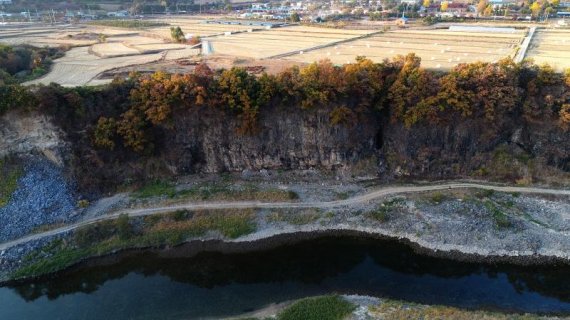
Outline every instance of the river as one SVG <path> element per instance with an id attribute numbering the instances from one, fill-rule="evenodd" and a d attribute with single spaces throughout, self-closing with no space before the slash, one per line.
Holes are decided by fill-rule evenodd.
<path id="1" fill-rule="evenodd" d="M 272 303 L 329 293 L 368 295 L 431 304 L 442 304 L 467 308 L 514 312 L 533 312 L 553 314 L 570 314 L 570 266 L 518 266 L 465 263 L 419 255 L 405 245 L 386 240 L 324 237 L 257 252 L 224 254 L 217 252 L 204 252 L 189 255 L 188 245 L 162 251 L 152 250 L 133 252 L 97 259 L 49 278 L 19 285 L 0 287 L 0 319 L 190 319 L 211 318 L 236 315 L 262 308 Z"/>

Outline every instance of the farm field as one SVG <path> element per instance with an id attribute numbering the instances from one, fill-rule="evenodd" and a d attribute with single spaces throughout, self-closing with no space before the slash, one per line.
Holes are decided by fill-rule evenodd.
<path id="1" fill-rule="evenodd" d="M 570 30 L 537 29 L 528 50 L 526 58 L 531 58 L 538 64 L 548 63 L 558 71 L 562 71 L 563 69 L 570 68 Z"/>
<path id="2" fill-rule="evenodd" d="M 262 26 L 204 23 L 204 17 L 178 17 L 171 19 L 160 19 L 174 26 L 180 26 L 186 35 L 198 35 L 208 42 L 210 53 L 205 60 L 228 61 L 230 67 L 246 60 L 248 67 L 262 66 L 269 71 L 280 70 L 282 65 L 305 64 L 329 58 L 335 65 L 353 62 L 357 56 L 364 56 L 377 62 L 414 52 L 421 58 L 424 68 L 447 70 L 458 64 L 479 61 L 493 62 L 506 57 L 515 57 L 527 31 L 522 29 L 513 33 L 500 33 L 461 31 L 451 31 L 447 29 L 400 29 L 388 31 L 361 29 L 339 29 L 292 25 L 270 28 Z M 15 28 L 0 30 L 0 41 L 12 44 L 26 43 L 34 45 L 67 45 L 73 48 L 62 58 L 55 61 L 52 71 L 42 78 L 29 83 L 46 83 L 55 82 L 65 86 L 94 85 L 103 81 L 98 75 L 141 65 L 148 69 L 149 64 L 173 63 L 177 60 L 200 59 L 200 50 L 189 45 L 170 42 L 170 26 L 145 28 L 144 30 L 88 25 L 71 27 L 50 27 L 41 34 L 37 33 L 40 27 L 25 27 L 23 35 L 16 37 L 19 31 Z M 535 59 L 537 63 L 549 62 L 559 69 L 570 67 L 570 31 L 538 29 L 526 57 Z"/>
<path id="3" fill-rule="evenodd" d="M 65 86 L 75 86 L 100 84 L 99 82 L 95 83 L 90 83 L 97 75 L 105 71 L 117 68 L 148 63 L 160 60 L 164 55 L 160 53 L 144 55 L 119 57 L 103 59 L 89 53 L 89 48 L 85 47 L 74 48 L 67 52 L 65 56 L 59 59 L 55 60 L 51 71 L 45 76 L 39 79 L 25 83 L 28 84 L 48 84 L 53 82 Z"/>
<path id="4" fill-rule="evenodd" d="M 494 34 L 474 32 L 456 32 L 445 30 L 397 30 L 384 33 L 367 38 L 344 43 L 338 45 L 287 57 L 288 60 L 304 62 L 311 62 L 329 58 L 334 63 L 340 64 L 351 62 L 358 56 L 365 56 L 377 62 L 399 55 L 403 55 L 413 52 L 422 58 L 422 65 L 427 68 L 438 69 L 449 69 L 460 63 L 480 61 L 492 62 L 508 56 L 513 57 L 524 37 L 523 31 L 512 34 Z"/>
<path id="5" fill-rule="evenodd" d="M 4 29 L 0 29 L 0 43 L 11 45 L 15 45 L 28 44 L 38 46 L 49 46 L 56 47 L 62 45 L 78 46 L 79 45 L 88 45 L 96 43 L 96 39 L 76 39 L 73 37 L 79 34 L 85 32 L 86 29 L 74 27 L 52 27 L 38 28 L 22 27 L 22 29 L 8 28 Z"/>
<path id="6" fill-rule="evenodd" d="M 336 42 L 353 38 L 367 34 L 374 31 L 364 30 L 347 30 L 320 28 L 299 26 L 287 26 L 273 29 L 208 38 L 214 54 L 218 54 L 229 55 L 238 57 L 261 58 L 268 58 L 277 55 L 287 53 L 293 51 L 300 51 L 317 46 Z"/>
<path id="7" fill-rule="evenodd" d="M 203 23 L 205 20 L 189 19 L 170 19 L 163 22 L 168 22 L 172 26 L 179 26 L 187 36 L 193 36 L 206 37 L 218 35 L 228 32 L 233 32 L 264 29 L 263 26 L 232 25 L 218 24 L 209 24 Z M 166 39 L 170 39 L 170 26 L 165 26 L 161 27 L 155 27 L 146 29 L 147 32 L 154 34 Z"/>
<path id="8" fill-rule="evenodd" d="M 147 64 L 161 60 L 174 60 L 199 55 L 199 49 L 193 49 L 188 45 L 167 42 L 161 38 L 145 32 L 135 32 L 113 28 L 89 27 L 71 30 L 61 29 L 54 29 L 41 37 L 29 37 L 23 36 L 19 38 L 10 37 L 6 40 L 19 39 L 17 43 L 7 43 L 12 44 L 28 44 L 40 46 L 47 44 L 55 46 L 67 44 L 74 48 L 66 52 L 65 56 L 54 61 L 52 70 L 45 76 L 25 84 L 48 84 L 52 82 L 65 86 L 96 85 L 110 81 L 96 79 L 98 75 L 106 71 L 130 66 Z M 103 33 L 106 37 L 105 42 L 100 42 L 99 35 Z M 0 37 L 0 43 L 4 40 Z"/>

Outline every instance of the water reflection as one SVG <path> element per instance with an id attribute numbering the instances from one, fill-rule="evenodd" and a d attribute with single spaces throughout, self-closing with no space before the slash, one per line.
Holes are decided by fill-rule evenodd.
<path id="1" fill-rule="evenodd" d="M 472 308 L 482 308 L 531 312 L 570 312 L 570 267 L 520 267 L 463 263 L 417 255 L 406 246 L 385 241 L 357 239 L 346 237 L 311 240 L 262 252 L 233 254 L 207 252 L 188 257 L 164 257 L 154 252 L 140 252 L 112 258 L 116 263 L 83 267 L 64 273 L 53 279 L 1 289 L 12 290 L 29 303 L 33 304 L 45 297 L 55 305 L 64 297 L 84 293 L 82 304 L 90 304 L 88 296 L 97 296 L 101 290 L 111 291 L 109 282 L 113 282 L 111 295 L 131 294 L 133 300 L 125 303 L 139 304 L 145 302 L 144 290 L 163 291 L 171 309 L 185 294 L 194 296 L 195 307 L 187 305 L 185 316 L 223 314 L 260 307 L 266 304 L 309 295 L 334 292 L 366 294 L 429 303 L 446 304 Z M 207 304 L 211 296 L 229 296 L 232 301 L 226 305 L 217 301 L 216 306 L 193 313 L 199 304 Z M 144 287 L 147 281 L 149 287 L 141 289 L 140 294 L 132 291 L 132 283 L 126 280 L 133 275 L 141 276 L 137 283 Z"/>

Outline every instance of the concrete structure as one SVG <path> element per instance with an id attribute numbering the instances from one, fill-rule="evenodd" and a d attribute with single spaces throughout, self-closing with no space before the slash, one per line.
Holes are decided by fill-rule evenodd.
<path id="1" fill-rule="evenodd" d="M 526 55 L 528 48 L 536 30 L 536 27 L 531 27 L 526 38 L 524 40 L 521 46 L 517 55 L 514 60 L 517 64 L 523 61 Z"/>

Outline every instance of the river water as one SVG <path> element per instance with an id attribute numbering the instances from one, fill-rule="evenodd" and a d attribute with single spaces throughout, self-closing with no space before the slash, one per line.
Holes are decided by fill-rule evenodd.
<path id="1" fill-rule="evenodd" d="M 189 319 L 212 318 L 240 314 L 262 308 L 272 303 L 329 293 L 369 295 L 425 303 L 510 312 L 534 312 L 554 314 L 570 314 L 570 266 L 521 267 L 464 263 L 418 255 L 404 245 L 388 241 L 346 237 L 338 238 L 326 237 L 258 252 L 225 254 L 214 252 L 206 252 L 186 256 L 187 246 L 161 252 L 151 251 L 131 253 L 105 259 L 60 274 L 50 279 L 9 287 L 0 287 L 0 319 Z"/>

